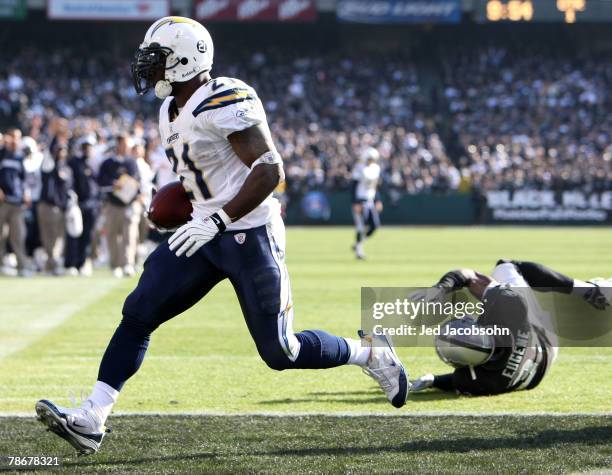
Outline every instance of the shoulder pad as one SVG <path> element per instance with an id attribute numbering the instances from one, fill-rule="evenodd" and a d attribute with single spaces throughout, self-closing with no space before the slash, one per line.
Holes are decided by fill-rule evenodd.
<path id="1" fill-rule="evenodd" d="M 252 89 L 248 87 L 243 87 L 237 86 L 217 92 L 209 96 L 199 103 L 194 109 L 192 113 L 195 118 L 200 114 L 207 111 L 221 108 L 233 104 L 246 101 L 256 100 L 257 97 Z"/>

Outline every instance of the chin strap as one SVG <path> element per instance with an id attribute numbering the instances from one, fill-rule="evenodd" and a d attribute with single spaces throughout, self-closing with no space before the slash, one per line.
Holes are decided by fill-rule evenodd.
<path id="1" fill-rule="evenodd" d="M 164 99 L 168 97 L 172 92 L 172 87 L 170 82 L 166 80 L 161 80 L 156 83 L 155 88 L 155 95 L 160 99 Z"/>
<path id="2" fill-rule="evenodd" d="M 474 368 L 474 366 L 470 365 L 469 368 L 470 373 L 472 380 L 476 380 L 477 378 Z"/>

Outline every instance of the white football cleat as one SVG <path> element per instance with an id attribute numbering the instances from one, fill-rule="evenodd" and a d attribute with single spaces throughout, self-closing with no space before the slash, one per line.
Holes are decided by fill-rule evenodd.
<path id="1" fill-rule="evenodd" d="M 83 266 L 80 270 L 80 275 L 82 276 L 89 277 L 92 275 L 93 271 L 93 267 L 91 259 L 87 258 Z"/>
<path id="2" fill-rule="evenodd" d="M 79 455 L 88 455 L 96 453 L 99 449 L 103 438 L 110 430 L 99 423 L 93 412 L 86 408 L 92 403 L 85 400 L 80 408 L 68 408 L 60 407 L 47 400 L 39 400 L 35 406 L 38 420 L 42 423 L 47 426 L 49 430 L 66 440 L 78 451 Z"/>
<path id="3" fill-rule="evenodd" d="M 355 257 L 360 260 L 365 260 L 366 256 L 363 250 L 363 246 L 362 243 L 357 243 L 352 245 L 352 249 L 355 254 Z"/>
<path id="4" fill-rule="evenodd" d="M 413 380 L 410 386 L 410 392 L 419 392 L 427 389 L 432 388 L 436 377 L 432 374 L 426 374 L 415 380 Z"/>
<path id="5" fill-rule="evenodd" d="M 136 275 L 136 271 L 134 266 L 130 265 L 128 265 L 123 268 L 123 272 L 124 276 L 128 277 L 132 277 Z"/>
<path id="6" fill-rule="evenodd" d="M 407 372 L 395 352 L 389 339 L 384 336 L 378 336 L 366 335 L 361 329 L 358 333 L 362 340 L 362 344 L 369 345 L 371 348 L 370 356 L 366 366 L 362 368 L 363 372 L 373 378 L 380 386 L 393 406 L 399 408 L 405 405 L 410 388 Z"/>

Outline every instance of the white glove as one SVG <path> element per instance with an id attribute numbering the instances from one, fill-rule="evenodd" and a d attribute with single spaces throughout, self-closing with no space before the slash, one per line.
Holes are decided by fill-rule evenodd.
<path id="1" fill-rule="evenodd" d="M 418 392 L 432 387 L 434 382 L 434 378 L 435 378 L 433 374 L 427 374 L 411 382 L 412 385 L 410 391 L 413 392 Z"/>
<path id="2" fill-rule="evenodd" d="M 227 224 L 231 223 L 231 218 L 222 210 L 219 211 L 204 219 L 200 218 L 195 218 L 179 228 L 173 234 L 168 241 L 170 250 L 175 252 L 176 256 L 179 257 L 186 253 L 186 257 L 190 257 L 194 254 L 204 245 L 210 241 L 218 234 L 225 230 Z"/>
<path id="3" fill-rule="evenodd" d="M 447 293 L 445 289 L 436 287 L 427 288 L 418 290 L 414 292 L 409 295 L 409 299 L 413 301 L 438 302 L 442 302 Z"/>

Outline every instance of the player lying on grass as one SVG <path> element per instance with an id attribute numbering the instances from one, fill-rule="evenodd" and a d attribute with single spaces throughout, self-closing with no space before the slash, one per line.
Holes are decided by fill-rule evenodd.
<path id="1" fill-rule="evenodd" d="M 239 300 L 247 326 L 262 359 L 273 370 L 331 368 L 348 364 L 357 365 L 378 382 L 391 403 L 398 408 L 405 404 L 409 386 L 406 372 L 387 339 L 372 345 L 372 337 L 361 335 L 361 340 L 338 337 L 320 330 L 293 331 L 293 309 L 289 279 L 285 263 L 285 235 L 279 204 L 271 195 L 284 176 L 281 159 L 272 141 L 263 106 L 253 89 L 240 80 L 223 77 L 212 79 L 213 43 L 206 29 L 194 20 L 178 17 L 168 17 L 156 21 L 149 29 L 136 54 L 132 69 L 137 93 L 142 94 L 152 88 L 163 101 L 160 111 L 160 133 L 168 157 L 187 191 L 193 195 L 193 218 L 155 250 L 145 263 L 143 273 L 136 288 L 125 300 L 122 320 L 112 338 L 101 361 L 97 381 L 89 398 L 77 409 L 62 408 L 44 399 L 36 404 L 38 419 L 84 454 L 97 452 L 105 434 L 105 423 L 125 382 L 137 372 L 144 358 L 152 332 L 163 323 L 185 311 L 199 301 L 221 280 L 230 279 Z M 208 318 L 233 318 L 227 314 Z"/>
<path id="2" fill-rule="evenodd" d="M 473 395 L 492 395 L 536 387 L 550 369 L 558 353 L 557 338 L 552 331 L 533 291 L 553 291 L 580 296 L 595 308 L 603 310 L 610 306 L 612 298 L 612 279 L 606 281 L 597 279 L 587 282 L 572 279 L 538 263 L 500 260 L 490 277 L 468 269 L 451 271 L 444 275 L 434 288 L 427 291 L 426 300 L 438 301 L 449 293 L 467 287 L 476 298 L 484 302 L 484 313 L 476 319 L 467 318 L 454 320 L 446 325 L 456 329 L 497 325 L 510 330 L 511 336 L 474 335 L 475 331 L 463 332 L 472 334 L 445 336 L 444 328 L 436 338 L 436 351 L 444 362 L 456 368 L 453 373 L 441 375 L 426 374 L 412 383 L 411 391 L 421 391 L 428 388 Z"/>

